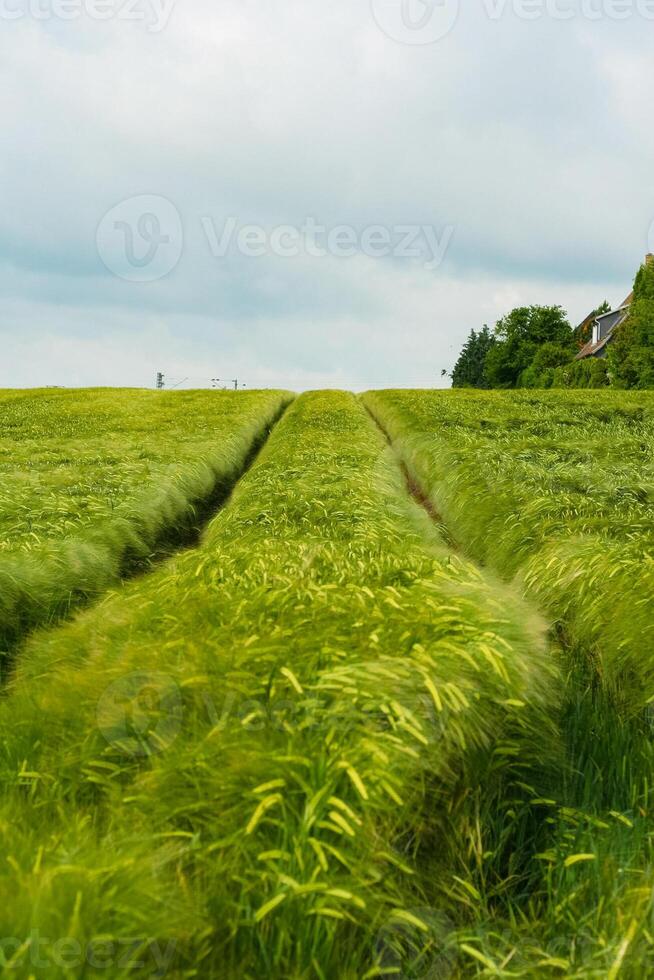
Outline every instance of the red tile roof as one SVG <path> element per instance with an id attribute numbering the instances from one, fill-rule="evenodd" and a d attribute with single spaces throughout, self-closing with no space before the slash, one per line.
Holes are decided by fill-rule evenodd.
<path id="1" fill-rule="evenodd" d="M 611 333 L 607 337 L 595 343 L 591 341 L 587 342 L 580 350 L 574 359 L 581 359 L 593 355 L 604 348 L 609 340 L 611 339 Z"/>

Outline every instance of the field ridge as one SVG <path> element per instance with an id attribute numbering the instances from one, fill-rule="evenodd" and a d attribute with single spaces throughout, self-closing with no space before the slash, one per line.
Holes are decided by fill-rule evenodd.
<path id="1" fill-rule="evenodd" d="M 145 489 L 130 505 L 129 512 L 97 527 L 80 531 L 60 540 L 47 541 L 32 552 L 0 554 L 0 666 L 0 677 L 10 669 L 18 648 L 30 632 L 39 627 L 65 619 L 74 609 L 103 594 L 109 588 L 140 574 L 179 551 L 198 543 L 204 527 L 229 499 L 235 486 L 251 466 L 292 400 L 292 396 L 281 394 L 255 413 L 244 417 L 241 425 L 223 441 L 217 436 L 216 453 L 186 464 L 177 475 Z"/>

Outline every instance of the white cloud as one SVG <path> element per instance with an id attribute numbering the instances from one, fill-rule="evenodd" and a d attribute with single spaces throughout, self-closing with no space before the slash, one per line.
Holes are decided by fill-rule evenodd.
<path id="1" fill-rule="evenodd" d="M 441 369 L 450 369 L 470 328 L 493 323 L 514 305 L 564 302 L 576 323 L 606 295 L 590 285 L 481 277 L 471 280 L 439 274 L 426 279 L 421 272 L 392 265 L 382 268 L 371 259 L 355 259 L 341 268 L 343 289 L 349 277 L 363 282 L 376 301 L 374 312 L 355 316 L 345 310 L 325 313 L 318 306 L 313 313 L 272 317 L 262 312 L 237 319 L 204 315 L 141 313 L 137 319 L 129 308 L 108 310 L 101 307 L 56 307 L 46 304 L 16 301 L 7 305 L 3 318 L 6 334 L 14 339 L 0 364 L 0 387 L 57 384 L 151 386 L 158 369 L 188 387 L 209 387 L 211 377 L 238 378 L 250 387 L 315 388 L 442 387 Z M 621 299 L 619 283 L 608 298 Z"/>
<path id="2" fill-rule="evenodd" d="M 654 140 L 648 118 L 653 66 L 642 21 L 522 21 L 510 12 L 490 22 L 480 1 L 463 6 L 455 29 L 437 44 L 415 47 L 392 42 L 375 26 L 368 0 L 266 0 L 178 0 L 166 29 L 156 34 L 131 21 L 3 22 L 0 37 L 0 108 L 5 151 L 0 159 L 0 285 L 6 300 L 0 319 L 3 348 L 0 383 L 147 383 L 163 360 L 182 372 L 193 372 L 215 354 L 255 384 L 435 384 L 470 328 L 492 321 L 517 303 L 560 302 L 575 321 L 605 296 L 621 299 L 645 250 L 654 207 L 650 168 Z M 435 273 L 409 261 L 213 258 L 201 233 L 201 216 L 258 224 L 301 223 L 309 215 L 328 225 L 453 224 L 456 232 L 444 265 Z M 160 194 L 173 201 L 184 221 L 185 247 L 177 269 L 160 282 L 134 285 L 109 276 L 94 250 L 97 225 L 109 208 L 127 197 Z"/>

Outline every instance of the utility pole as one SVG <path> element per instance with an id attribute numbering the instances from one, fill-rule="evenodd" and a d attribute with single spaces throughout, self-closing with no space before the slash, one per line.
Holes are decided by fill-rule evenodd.
<path id="1" fill-rule="evenodd" d="M 162 372 L 157 372 L 156 379 L 156 389 L 161 391 L 164 387 L 164 376 Z"/>
<path id="2" fill-rule="evenodd" d="M 223 384 L 225 388 L 228 384 L 233 385 L 234 392 L 239 390 L 239 383 L 238 379 L 232 379 L 228 382 L 224 380 Z M 217 378 L 212 378 L 211 381 L 212 388 L 217 388 L 221 387 L 221 379 Z M 241 388 L 245 388 L 245 385 L 241 383 Z"/>

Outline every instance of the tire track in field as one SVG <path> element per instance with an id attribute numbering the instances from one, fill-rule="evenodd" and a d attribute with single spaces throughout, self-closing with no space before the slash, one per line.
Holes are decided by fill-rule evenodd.
<path id="1" fill-rule="evenodd" d="M 410 470 L 405 460 L 398 451 L 389 433 L 367 404 L 362 403 L 367 413 L 391 449 L 404 477 L 407 492 L 426 513 L 437 527 L 446 545 L 452 552 L 469 560 L 461 546 L 452 534 L 443 517 L 416 477 Z M 479 566 L 479 562 L 474 563 Z"/>
<path id="2" fill-rule="evenodd" d="M 491 928 L 496 931 L 498 922 L 523 921 L 528 933 L 544 920 L 555 924 L 557 911 L 584 889 L 589 895 L 589 908 L 605 901 L 606 891 L 593 893 L 592 874 L 565 886 L 561 876 L 553 916 L 549 897 L 554 867 L 565 871 L 571 860 L 570 839 L 581 856 L 631 864 L 633 873 L 643 876 L 651 875 L 651 864 L 639 843 L 627 844 L 615 822 L 625 820 L 636 843 L 648 836 L 651 826 L 650 793 L 652 724 L 651 714 L 627 714 L 619 690 L 605 686 L 600 655 L 595 647 L 571 636 L 564 621 L 552 621 L 552 614 L 521 587 L 523 602 L 549 624 L 549 648 L 561 671 L 561 702 L 555 715 L 561 749 L 560 771 L 552 776 L 544 798 L 531 801 L 536 805 L 524 874 L 508 878 L 502 899 L 505 904 L 496 908 Z M 405 461 L 405 457 L 374 412 L 364 402 L 364 407 L 388 444 L 405 475 L 409 493 L 449 536 L 447 526 Z M 630 907 L 629 888 L 624 882 L 621 892 L 616 888 L 610 900 L 615 903 L 603 922 L 620 914 L 638 924 L 644 916 L 635 902 Z M 517 574 L 512 581 L 458 547 L 460 556 L 507 587 L 519 581 Z M 614 942 L 613 965 L 605 974 L 617 978 L 627 948 L 621 935 Z M 604 948 L 606 927 L 598 926 L 598 940 L 588 938 L 589 948 L 597 941 L 597 950 Z M 544 853 L 555 856 L 546 872 L 540 859 Z M 542 903 L 541 918 L 534 922 L 532 909 Z M 600 844 L 597 825 L 608 835 Z M 542 870 L 527 868 L 535 858 Z M 632 957 L 633 964 L 642 961 L 643 952 Z M 629 941 L 634 945 L 640 930 L 636 930 Z"/>
<path id="3" fill-rule="evenodd" d="M 445 544 L 457 558 L 474 567 L 483 578 L 506 590 L 512 589 L 511 583 L 504 580 L 491 569 L 469 554 L 464 547 L 454 538 L 437 507 L 422 486 L 418 478 L 411 470 L 401 450 L 394 442 L 384 425 L 367 404 L 363 403 L 370 418 L 384 438 L 404 476 L 408 494 L 424 510 L 435 525 Z M 543 814 L 534 813 L 531 835 L 531 842 L 527 847 L 527 862 L 535 858 L 536 852 L 558 844 L 556 834 L 545 821 L 547 811 L 543 810 Z M 541 775 L 549 797 L 561 800 L 559 805 L 572 805 L 573 801 L 567 799 L 568 791 L 565 782 L 557 782 L 553 771 L 546 762 Z M 564 724 L 564 711 L 555 716 L 561 739 L 561 763 L 566 774 L 572 770 L 571 761 L 574 757 L 568 742 Z M 570 647 L 566 645 L 565 638 L 560 636 L 550 627 L 546 633 L 548 647 L 552 657 L 560 662 L 561 655 L 569 657 L 571 653 Z M 520 595 L 525 608 L 547 624 L 548 618 L 544 611 L 527 596 Z M 527 902 L 519 894 L 512 898 L 513 892 L 511 888 L 506 893 L 506 901 L 523 911 L 528 908 Z M 574 700 L 579 693 L 564 686 L 561 693 Z M 545 843 L 538 843 L 540 834 L 545 834 Z M 531 900 L 531 891 L 527 890 L 527 901 Z M 537 888 L 532 877 L 530 888 Z M 484 821 L 484 834 L 489 830 Z"/>
<path id="4" fill-rule="evenodd" d="M 131 563 L 128 556 L 121 571 L 120 581 L 124 582 L 147 574 L 151 569 L 160 565 L 182 551 L 195 549 L 200 543 L 205 529 L 210 522 L 229 502 L 236 488 L 254 464 L 270 437 L 273 431 L 280 422 L 292 402 L 286 402 L 254 440 L 241 467 L 228 479 L 218 478 L 208 496 L 193 502 L 194 518 L 192 522 L 168 528 L 158 543 L 155 553 L 144 561 L 138 559 Z"/>
<path id="5" fill-rule="evenodd" d="M 238 485 L 254 464 L 270 437 L 291 404 L 292 400 L 282 404 L 277 412 L 254 440 L 241 466 L 227 477 L 216 474 L 215 482 L 207 495 L 192 502 L 190 519 L 164 528 L 151 554 L 145 557 L 127 552 L 121 559 L 119 575 L 103 589 L 91 594 L 71 593 L 67 606 L 47 620 L 22 625 L 4 642 L 0 651 L 0 688 L 4 687 L 13 674 L 13 667 L 20 653 L 20 649 L 30 636 L 39 630 L 55 629 L 78 612 L 91 606 L 102 599 L 108 592 L 129 581 L 144 577 L 175 557 L 179 553 L 196 548 L 200 543 L 206 526 L 228 503 Z"/>

